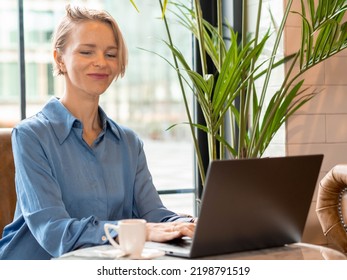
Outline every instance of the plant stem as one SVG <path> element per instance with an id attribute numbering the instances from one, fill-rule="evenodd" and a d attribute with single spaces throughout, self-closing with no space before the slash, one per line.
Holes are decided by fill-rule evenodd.
<path id="1" fill-rule="evenodd" d="M 244 114 L 241 113 L 244 112 L 244 97 L 246 90 L 247 89 L 241 89 L 240 93 L 239 106 L 239 113 L 240 111 L 239 117 L 238 128 L 239 128 L 237 145 L 238 153 L 237 151 L 238 157 L 238 158 L 242 158 L 244 153 L 244 147 L 245 143 L 244 142 L 246 131 L 246 121 L 244 118 Z M 241 49 L 244 49 L 245 46 L 247 42 L 246 43 L 247 33 L 247 0 L 243 0 L 242 3 L 242 12 L 243 10 L 242 19 L 242 26 L 241 45 Z"/>
<path id="2" fill-rule="evenodd" d="M 223 54 L 223 46 L 222 42 L 223 38 L 223 29 L 222 10 L 222 0 L 218 0 L 217 3 L 217 14 L 218 26 L 217 24 L 219 37 L 218 43 L 219 53 L 218 62 L 219 66 L 218 69 L 222 69 L 222 64 L 224 59 Z M 219 157 L 220 159 L 224 159 L 224 152 L 225 148 L 223 143 L 219 143 Z M 225 139 L 225 122 L 224 120 L 221 124 L 219 133 L 222 138 Z M 224 116 L 219 116 L 222 117 Z"/>
<path id="3" fill-rule="evenodd" d="M 259 108 L 263 108 L 264 102 L 268 87 L 269 82 L 273 68 L 273 66 L 276 55 L 286 22 L 292 5 L 293 0 L 288 0 L 284 15 L 281 22 L 272 51 L 269 63 L 267 72 L 266 73 L 265 80 L 263 85 L 260 99 L 259 104 Z M 253 148 L 256 144 L 256 137 L 261 115 L 261 110 L 258 110 L 257 115 L 256 115 L 254 124 L 257 126 L 253 128 L 249 152 L 249 156 L 256 156 L 257 151 L 254 151 L 254 148 Z M 258 141 L 259 143 L 259 138 Z"/>
<path id="4" fill-rule="evenodd" d="M 201 180 L 203 187 L 205 183 L 205 170 L 204 168 L 200 150 L 195 131 L 195 126 L 194 128 L 193 123 L 187 99 L 181 75 L 176 56 L 173 54 L 174 65 L 175 65 L 178 78 L 180 87 L 182 94 L 187 115 L 191 133 L 193 140 L 194 146 L 196 153 L 198 167 Z M 173 43 L 170 30 L 167 21 L 165 13 L 163 17 L 164 21 L 166 30 L 170 46 L 173 47 Z M 162 10 L 163 8 L 161 0 L 159 0 L 160 5 Z"/>
<path id="5" fill-rule="evenodd" d="M 252 96 L 254 80 L 254 76 L 252 75 L 251 74 L 246 91 L 246 100 L 244 108 L 244 113 L 242 117 L 244 121 L 243 125 L 246 132 L 247 130 L 246 126 L 249 125 L 247 119 L 248 121 L 249 117 L 250 105 Z M 258 41 L 260 29 L 260 22 L 262 11 L 262 6 L 263 2 L 264 1 L 260 0 L 258 5 L 257 18 L 255 30 L 254 42 L 254 46 L 258 46 Z M 250 72 L 253 72 L 256 62 L 256 58 L 255 56 L 252 60 L 250 68 Z M 254 134 L 257 130 L 259 124 L 252 123 L 253 131 Z M 259 111 L 261 111 L 261 106 L 259 106 Z M 251 141 L 250 148 L 252 144 L 252 142 Z M 248 154 L 245 155 L 248 156 Z"/>
<path id="6" fill-rule="evenodd" d="M 204 39 L 203 32 L 203 26 L 202 19 L 203 19 L 200 2 L 199 0 L 196 0 L 194 1 L 195 5 L 195 14 L 197 26 L 198 34 L 197 32 L 197 37 L 199 46 L 200 56 L 202 70 L 202 74 L 204 77 L 207 73 L 207 68 L 206 55 Z"/>

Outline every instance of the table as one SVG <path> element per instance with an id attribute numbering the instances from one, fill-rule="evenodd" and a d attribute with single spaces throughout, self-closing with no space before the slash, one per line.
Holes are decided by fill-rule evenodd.
<path id="1" fill-rule="evenodd" d="M 329 247 L 316 245 L 305 243 L 295 243 L 286 246 L 252 251 L 248 251 L 222 255 L 204 257 L 198 259 L 217 260 L 347 260 L 347 256 L 341 252 Z M 56 259 L 61 260 L 86 260 L 90 259 L 101 260 L 113 259 L 117 258 L 116 252 L 115 248 L 110 245 L 104 245 L 100 246 L 92 247 L 77 250 L 64 255 Z M 165 260 L 183 260 L 181 258 L 163 255 L 154 259 Z"/>

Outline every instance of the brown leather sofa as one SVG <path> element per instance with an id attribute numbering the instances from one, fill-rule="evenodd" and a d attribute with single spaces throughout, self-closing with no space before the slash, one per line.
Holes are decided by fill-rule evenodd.
<path id="1" fill-rule="evenodd" d="M 331 169 L 320 182 L 318 193 L 316 208 L 316 212 L 324 234 L 327 238 L 328 244 L 345 253 L 347 253 L 347 164 L 339 164 Z"/>
<path id="2" fill-rule="evenodd" d="M 11 136 L 12 128 L 0 128 L 0 235 L 1 237 L 4 226 L 12 221 L 15 208 L 16 200 L 16 196 L 14 176 L 14 164 L 12 150 L 11 140 Z"/>

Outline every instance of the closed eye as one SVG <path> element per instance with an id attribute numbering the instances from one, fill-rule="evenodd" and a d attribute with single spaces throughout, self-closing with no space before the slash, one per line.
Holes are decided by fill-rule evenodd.
<path id="1" fill-rule="evenodd" d="M 106 56 L 112 58 L 116 58 L 117 56 L 117 54 L 113 53 L 107 53 Z"/>
<path id="2" fill-rule="evenodd" d="M 89 51 L 80 51 L 80 54 L 85 55 L 89 55 L 93 52 Z"/>

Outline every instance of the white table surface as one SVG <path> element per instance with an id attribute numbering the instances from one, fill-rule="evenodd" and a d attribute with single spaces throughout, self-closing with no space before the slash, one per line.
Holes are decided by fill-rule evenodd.
<path id="1" fill-rule="evenodd" d="M 249 260 L 325 260 L 347 260 L 347 256 L 341 252 L 328 247 L 304 243 L 296 243 L 287 246 L 265 249 L 227 254 L 222 255 L 208 256 L 200 259 Z M 121 252 L 110 245 L 103 245 L 94 247 L 80 249 L 66 254 L 56 259 L 57 260 L 91 260 L 124 259 L 128 259 L 120 256 Z M 144 259 L 156 259 L 173 260 L 177 259 L 182 260 L 182 258 L 173 257 L 164 255 L 164 253 L 157 250 L 150 249 L 145 246 L 144 253 Z M 154 257 L 151 257 L 152 252 Z"/>

